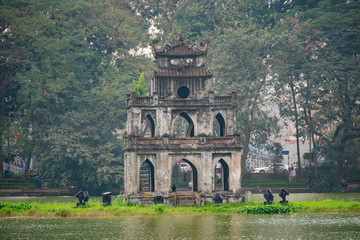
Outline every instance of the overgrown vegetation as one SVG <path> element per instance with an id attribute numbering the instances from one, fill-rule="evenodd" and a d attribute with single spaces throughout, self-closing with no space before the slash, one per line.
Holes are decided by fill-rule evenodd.
<path id="1" fill-rule="evenodd" d="M 18 203 L 0 202 L 0 217 L 13 217 L 17 216 L 32 217 L 112 217 L 135 216 L 173 215 L 210 214 L 268 214 L 291 213 L 327 213 L 331 212 L 338 213 L 360 212 L 360 202 L 349 202 L 333 200 L 328 200 L 320 202 L 297 202 L 286 204 L 275 203 L 271 205 L 265 205 L 259 202 L 247 202 L 239 204 L 231 203 L 226 203 L 220 206 L 216 206 L 212 203 L 207 203 L 206 206 L 199 207 L 199 205 L 171 207 L 168 205 L 159 204 L 145 207 L 141 205 L 125 202 L 119 197 L 112 206 L 104 207 L 99 203 L 91 202 L 83 206 L 76 208 L 74 204 L 58 203 L 49 203 L 45 204 L 35 203 Z"/>

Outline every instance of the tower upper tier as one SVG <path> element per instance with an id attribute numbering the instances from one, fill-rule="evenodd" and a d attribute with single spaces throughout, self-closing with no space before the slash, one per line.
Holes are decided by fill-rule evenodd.
<path id="1" fill-rule="evenodd" d="M 153 51 L 156 62 L 156 68 L 153 72 L 151 84 L 151 93 L 155 92 L 159 93 L 160 98 L 179 98 L 199 99 L 197 92 L 207 93 L 211 87 L 211 83 L 210 78 L 212 77 L 212 73 L 205 67 L 204 58 L 206 57 L 208 44 L 203 47 L 195 43 L 193 44 L 186 44 L 181 34 L 179 34 L 177 43 L 174 45 L 166 44 L 157 49 L 153 43 Z M 188 91 L 189 93 L 184 98 L 179 89 Z M 202 99 L 205 95 L 201 94 Z"/>

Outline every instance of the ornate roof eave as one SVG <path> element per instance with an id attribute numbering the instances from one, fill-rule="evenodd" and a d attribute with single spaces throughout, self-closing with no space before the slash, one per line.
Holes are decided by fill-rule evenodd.
<path id="1" fill-rule="evenodd" d="M 171 78 L 169 77 L 174 78 L 202 78 L 207 77 L 205 78 L 210 78 L 214 75 L 211 74 L 201 75 L 164 75 L 166 74 L 162 75 L 159 75 L 155 73 L 151 76 L 158 78 Z"/>
<path id="2" fill-rule="evenodd" d="M 179 34 L 177 44 L 173 45 L 166 43 L 161 47 L 160 48 L 156 48 L 155 44 L 156 46 L 157 41 L 153 41 L 150 43 L 154 57 L 156 58 L 164 56 L 169 57 L 182 57 L 201 56 L 206 55 L 208 50 L 209 42 L 207 41 L 204 42 L 204 46 L 199 45 L 195 43 L 190 45 L 185 43 L 184 42 L 181 34 Z"/>

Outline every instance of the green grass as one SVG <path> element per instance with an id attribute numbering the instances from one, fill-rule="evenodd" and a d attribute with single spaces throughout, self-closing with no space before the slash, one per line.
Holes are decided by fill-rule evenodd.
<path id="1" fill-rule="evenodd" d="M 220 214 L 265 214 L 296 213 L 339 213 L 360 212 L 360 202 L 348 202 L 337 200 L 327 200 L 319 202 L 296 202 L 282 205 L 277 203 L 270 205 L 264 205 L 260 202 L 255 201 L 242 203 L 226 203 L 221 206 L 216 206 L 212 203 L 208 203 L 204 206 L 192 205 L 194 206 L 184 206 L 172 207 L 163 204 L 148 206 L 147 207 L 126 202 L 119 198 L 110 206 L 104 207 L 98 202 L 90 202 L 83 206 L 76 208 L 75 204 L 63 203 L 20 203 L 0 202 L 0 217 L 91 217 L 111 217 L 134 216 L 178 215 L 197 215 Z"/>

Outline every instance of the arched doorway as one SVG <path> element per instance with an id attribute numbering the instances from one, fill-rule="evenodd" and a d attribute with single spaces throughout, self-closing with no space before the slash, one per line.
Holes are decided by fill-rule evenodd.
<path id="1" fill-rule="evenodd" d="M 221 114 L 219 113 L 218 113 L 215 118 L 213 125 L 213 132 L 214 136 L 225 136 L 225 121 Z"/>
<path id="2" fill-rule="evenodd" d="M 189 161 L 185 159 L 182 159 L 175 164 L 172 170 L 171 185 L 175 185 L 178 192 L 185 191 L 198 191 L 198 175 L 196 167 Z"/>
<path id="3" fill-rule="evenodd" d="M 174 137 L 194 137 L 194 124 L 192 120 L 189 116 L 189 115 L 184 112 L 183 112 L 176 117 L 174 121 L 173 126 L 172 132 Z"/>
<path id="4" fill-rule="evenodd" d="M 214 178 L 215 184 L 214 182 L 215 191 L 229 191 L 229 168 L 227 163 L 222 159 L 220 159 L 216 165 L 215 168 L 215 174 Z"/>
<path id="5" fill-rule="evenodd" d="M 145 126 L 143 134 L 144 137 L 154 137 L 155 135 L 155 123 L 153 119 L 150 114 L 148 114 L 145 119 Z"/>
<path id="6" fill-rule="evenodd" d="M 140 184 L 139 188 L 140 192 L 153 192 L 155 191 L 154 186 L 154 167 L 152 163 L 147 158 L 142 164 L 140 168 Z"/>

